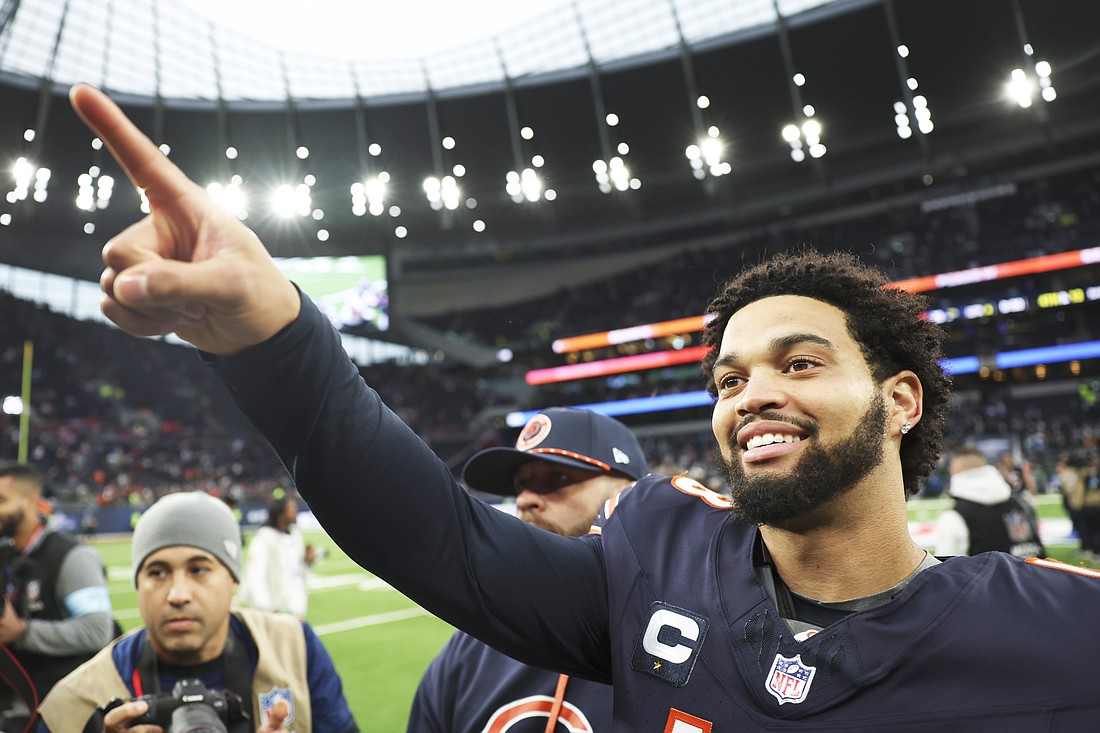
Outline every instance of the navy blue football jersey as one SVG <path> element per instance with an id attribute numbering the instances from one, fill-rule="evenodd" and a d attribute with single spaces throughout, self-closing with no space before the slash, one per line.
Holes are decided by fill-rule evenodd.
<path id="1" fill-rule="evenodd" d="M 414 696 L 406 733 L 545 733 L 561 675 L 517 662 L 462 632 L 456 632 L 429 666 Z M 564 698 L 557 717 L 556 733 L 601 733 L 611 730 L 612 690 L 610 686 L 575 678 L 566 678 Z"/>
<path id="2" fill-rule="evenodd" d="M 538 529 L 468 496 L 442 461 L 369 388 L 342 349 L 339 335 L 305 297 L 298 319 L 272 339 L 237 356 L 210 360 L 240 406 L 276 449 L 314 514 L 347 555 L 438 616 L 526 663 L 614 685 L 613 731 L 620 733 L 740 733 L 744 731 L 835 731 L 1061 733 L 1100 729 L 1100 682 L 1092 663 L 1100 657 L 1100 579 L 995 553 L 949 559 L 919 574 L 891 603 L 850 615 L 797 642 L 758 580 L 754 560 L 758 530 L 733 519 L 728 500 L 685 478 L 644 477 L 625 497 L 597 535 L 569 539 Z"/>
<path id="3" fill-rule="evenodd" d="M 854 731 L 1064 731 L 1100 729 L 1100 682 L 1087 668 L 1100 647 L 1100 585 L 1099 574 L 1050 563 L 1029 563 L 998 552 L 950 559 L 919 574 L 893 602 L 852 615 L 797 643 L 759 581 L 753 559 L 757 530 L 732 518 L 728 500 L 685 478 L 646 477 L 624 497 L 602 531 L 608 577 L 610 614 L 618 623 L 613 639 L 616 730 L 684 733 L 771 730 Z"/>

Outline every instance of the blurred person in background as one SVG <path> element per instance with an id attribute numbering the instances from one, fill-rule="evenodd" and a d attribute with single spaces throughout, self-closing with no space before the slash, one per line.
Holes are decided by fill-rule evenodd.
<path id="1" fill-rule="evenodd" d="M 240 574 L 241 547 L 237 522 L 226 504 L 202 492 L 169 494 L 152 505 L 140 518 L 132 538 L 131 553 L 139 608 L 144 626 L 128 632 L 58 683 L 39 709 L 46 727 L 55 733 L 122 732 L 149 709 L 147 701 L 124 701 L 144 695 L 169 693 L 182 680 L 197 679 L 210 691 L 227 691 L 240 700 L 244 715 L 234 716 L 228 727 L 229 733 L 293 731 L 323 733 L 351 733 L 359 731 L 347 705 L 340 679 L 325 648 L 307 623 L 291 616 L 246 609 L 230 610 Z"/>
<path id="2" fill-rule="evenodd" d="M 246 566 L 241 591 L 241 603 L 265 611 L 288 613 L 304 619 L 307 613 L 307 588 L 306 583 L 308 568 L 312 561 L 312 555 L 296 525 L 298 504 L 295 498 L 288 495 L 284 489 L 277 488 L 268 506 L 268 514 L 264 524 L 255 533 L 248 545 Z"/>
<path id="3" fill-rule="evenodd" d="M 1072 536 L 1081 539 L 1080 520 L 1080 514 L 1083 498 L 1083 484 L 1079 470 L 1072 465 L 1067 456 L 1060 456 L 1055 466 L 1054 481 L 1062 497 L 1063 506 L 1070 520 Z"/>
<path id="4" fill-rule="evenodd" d="M 1100 561 L 1100 454 L 1095 453 L 1090 456 L 1088 465 L 1081 470 L 1080 509 L 1078 516 L 1078 523 L 1080 534 L 1080 551 L 1084 556 L 1093 561 Z"/>
<path id="5" fill-rule="evenodd" d="M 9 654 L 0 654 L 0 670 L 7 684 L 0 686 L 0 731 L 24 731 L 35 705 L 50 691 L 54 684 L 110 642 L 116 633 L 102 559 L 93 547 L 48 526 L 43 512 L 42 483 L 38 472 L 31 466 L 13 463 L 0 464 L 0 567 L 3 571 L 4 606 L 0 621 L 0 640 Z"/>
<path id="6" fill-rule="evenodd" d="M 974 555 L 989 551 L 1007 552 L 1022 558 L 1045 556 L 1045 550 L 1041 541 L 1036 520 L 1023 498 L 1014 493 L 997 468 L 991 465 L 983 453 L 973 447 L 962 447 L 954 451 L 950 461 L 950 478 L 948 494 L 955 499 L 953 507 L 944 511 L 937 520 L 935 543 L 937 556 Z"/>
<path id="7" fill-rule="evenodd" d="M 1033 464 L 1026 460 L 1021 463 L 1017 463 L 1011 451 L 1003 451 L 998 455 L 997 467 L 1004 479 L 1015 494 L 1021 495 L 1030 501 L 1038 492 L 1038 487 L 1035 478 Z"/>
<path id="8" fill-rule="evenodd" d="M 515 496 L 515 512 L 521 520 L 563 536 L 581 536 L 598 529 L 592 526 L 602 507 L 607 515 L 620 492 L 648 473 L 646 458 L 633 433 L 618 420 L 589 411 L 571 408 L 549 408 L 532 417 L 520 433 L 514 448 L 494 447 L 477 452 L 465 465 L 462 478 L 471 489 L 491 494 Z M 414 696 L 407 733 L 480 733 L 487 730 L 507 730 L 513 733 L 534 733 L 557 730 L 558 723 L 577 733 L 611 730 L 612 690 L 609 686 L 522 664 L 460 631 L 456 632 L 429 666 Z"/>

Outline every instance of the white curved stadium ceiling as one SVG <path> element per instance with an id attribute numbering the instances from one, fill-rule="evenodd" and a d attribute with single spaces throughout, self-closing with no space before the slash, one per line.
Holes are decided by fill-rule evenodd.
<path id="1" fill-rule="evenodd" d="M 294 100 L 373 98 L 488 85 L 580 69 L 592 62 L 602 66 L 686 45 L 690 47 L 733 34 L 775 25 L 777 14 L 792 15 L 838 0 L 471 0 L 403 0 L 399 4 L 343 0 L 0 0 L 0 76 L 12 81 L 48 80 L 61 86 L 84 80 L 117 94 L 177 100 L 280 102 Z"/>

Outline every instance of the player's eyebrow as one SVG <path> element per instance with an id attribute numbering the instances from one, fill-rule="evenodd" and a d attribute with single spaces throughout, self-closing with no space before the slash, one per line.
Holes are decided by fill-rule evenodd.
<path id="1" fill-rule="evenodd" d="M 774 338 L 769 344 L 769 352 L 785 351 L 801 344 L 814 344 L 832 352 L 836 352 L 836 346 L 826 338 L 812 333 L 793 333 Z M 738 363 L 742 360 L 739 354 L 731 351 L 723 354 L 716 360 L 712 369 L 712 373 L 720 368 Z"/>

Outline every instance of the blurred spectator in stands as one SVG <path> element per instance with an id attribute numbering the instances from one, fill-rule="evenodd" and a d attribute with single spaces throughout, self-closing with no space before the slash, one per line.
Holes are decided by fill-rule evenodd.
<path id="1" fill-rule="evenodd" d="M 265 611 L 289 613 L 303 619 L 307 612 L 307 595 L 306 578 L 310 559 L 306 545 L 296 525 L 298 505 L 296 500 L 280 487 L 275 493 L 268 507 L 268 515 L 264 525 L 258 529 L 248 545 L 246 566 L 241 591 L 241 603 Z"/>
<path id="2" fill-rule="evenodd" d="M 29 723 L 34 706 L 50 691 L 54 684 L 110 642 L 116 633 L 102 560 L 94 548 L 48 526 L 41 512 L 42 486 L 38 472 L 30 466 L 13 463 L 0 464 L 0 567 L 3 572 L 3 609 L 0 618 L 0 643 L 7 647 L 0 657 L 0 673 L 7 684 L 0 685 L 0 731 L 23 731 Z"/>
<path id="3" fill-rule="evenodd" d="M 1019 557 L 1038 557 L 1046 554 L 1040 539 L 1037 522 L 1023 499 L 1014 493 L 997 468 L 990 465 L 986 457 L 978 449 L 963 447 L 954 451 L 950 461 L 950 480 L 948 494 L 956 500 L 952 508 L 944 511 L 937 521 L 935 541 L 936 555 L 941 556 L 973 555 L 989 551 L 1007 552 Z"/>

